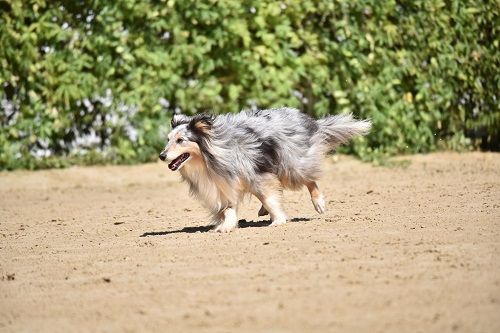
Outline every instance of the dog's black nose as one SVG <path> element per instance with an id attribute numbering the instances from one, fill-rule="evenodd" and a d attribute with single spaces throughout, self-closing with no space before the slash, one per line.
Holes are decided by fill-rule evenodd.
<path id="1" fill-rule="evenodd" d="M 165 161 L 166 157 L 166 153 L 165 152 L 161 152 L 159 156 L 160 160 Z"/>

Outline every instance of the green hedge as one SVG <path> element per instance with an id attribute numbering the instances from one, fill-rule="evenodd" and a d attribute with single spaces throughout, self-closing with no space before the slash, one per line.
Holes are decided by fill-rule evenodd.
<path id="1" fill-rule="evenodd" d="M 153 160 L 162 146 L 172 112 L 236 112 L 242 109 L 292 106 L 318 117 L 331 113 L 350 112 L 373 119 L 374 129 L 367 138 L 358 140 L 346 150 L 367 159 L 395 154 L 425 152 L 443 148 L 458 149 L 497 144 L 500 125 L 499 98 L 500 57 L 499 42 L 500 31 L 498 1 L 476 0 L 358 0 L 246 1 L 131 0 L 111 1 L 0 0 L 0 169 L 55 167 L 73 163 L 126 163 Z"/>

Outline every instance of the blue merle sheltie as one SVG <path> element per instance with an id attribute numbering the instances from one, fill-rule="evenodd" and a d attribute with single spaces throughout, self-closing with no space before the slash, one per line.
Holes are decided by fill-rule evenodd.
<path id="1" fill-rule="evenodd" d="M 183 115 L 175 115 L 172 120 L 167 145 L 159 156 L 162 161 L 169 161 L 168 168 L 173 171 L 179 170 L 183 180 L 187 182 L 193 195 L 203 200 L 211 214 L 214 226 L 213 230 L 219 232 L 229 232 L 238 226 L 237 210 L 246 194 L 252 194 L 258 198 L 262 204 L 258 216 L 270 215 L 273 226 L 284 224 L 287 219 L 280 202 L 283 189 L 298 190 L 305 185 L 309 191 L 314 206 L 317 212 L 321 213 L 325 212 L 325 200 L 316 183 L 320 175 L 320 165 L 325 154 L 355 136 L 367 134 L 372 126 L 368 120 L 356 120 L 350 114 L 331 116 L 316 120 L 292 108 L 281 108 L 255 111 L 244 111 L 238 114 L 212 115 L 200 114 L 190 117 Z"/>

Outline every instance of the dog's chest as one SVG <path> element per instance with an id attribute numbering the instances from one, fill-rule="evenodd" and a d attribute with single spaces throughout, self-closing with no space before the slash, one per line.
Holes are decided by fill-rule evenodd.
<path id="1" fill-rule="evenodd" d="M 183 168 L 181 173 L 184 179 L 189 183 L 191 192 L 200 199 L 213 211 L 217 211 L 229 205 L 229 201 L 226 196 L 220 188 L 219 184 L 204 170 L 187 168 Z"/>

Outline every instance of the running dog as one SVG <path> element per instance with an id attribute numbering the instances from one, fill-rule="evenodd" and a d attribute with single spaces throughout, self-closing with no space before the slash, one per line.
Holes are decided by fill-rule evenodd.
<path id="1" fill-rule="evenodd" d="M 346 115 L 329 116 L 316 120 L 292 108 L 282 108 L 256 111 L 244 111 L 238 114 L 212 115 L 200 114 L 190 117 L 183 115 L 175 115 L 172 120 L 167 145 L 158 157 L 163 161 L 169 161 L 168 168 L 173 171 L 179 170 L 183 180 L 189 184 L 191 194 L 202 200 L 210 211 L 214 225 L 213 232 L 229 232 L 238 226 L 237 210 L 245 195 L 252 194 L 263 204 L 258 213 L 259 217 L 270 214 L 272 227 L 286 223 L 287 218 L 281 206 L 280 199 L 283 189 L 298 190 L 305 185 L 309 191 L 314 207 L 319 214 L 325 212 L 325 200 L 316 183 L 320 174 L 320 165 L 325 154 L 338 146 L 347 142 L 354 136 L 367 134 L 372 126 L 369 120 L 355 120 L 350 114 Z"/>

